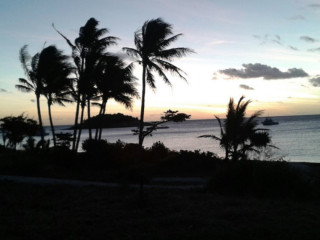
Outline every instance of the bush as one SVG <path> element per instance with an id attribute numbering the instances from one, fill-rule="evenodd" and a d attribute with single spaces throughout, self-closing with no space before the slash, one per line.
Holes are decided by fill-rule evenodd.
<path id="1" fill-rule="evenodd" d="M 169 152 L 169 150 L 162 142 L 158 141 L 159 142 L 155 142 L 148 150 L 148 151 L 157 156 L 162 158 L 166 156 Z"/>

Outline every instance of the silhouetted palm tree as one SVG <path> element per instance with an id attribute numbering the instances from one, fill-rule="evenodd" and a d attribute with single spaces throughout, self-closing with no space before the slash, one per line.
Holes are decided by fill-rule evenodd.
<path id="1" fill-rule="evenodd" d="M 123 104 L 127 108 L 132 108 L 133 97 L 138 97 L 138 93 L 135 86 L 134 81 L 136 78 L 132 75 L 133 65 L 132 64 L 127 66 L 125 64 L 119 57 L 115 56 L 106 56 L 100 65 L 100 69 L 98 72 L 100 75 L 97 82 L 97 88 L 99 96 L 102 100 L 100 106 L 100 110 L 99 115 L 103 116 L 105 114 L 107 101 L 110 99 L 113 99 L 117 102 Z M 102 128 L 96 128 L 96 134 L 95 139 L 101 139 Z"/>
<path id="2" fill-rule="evenodd" d="M 90 102 L 95 93 L 95 86 L 96 66 L 99 62 L 104 54 L 108 46 L 116 44 L 117 38 L 111 36 L 103 37 L 108 31 L 106 28 L 98 29 L 98 21 L 91 17 L 84 26 L 79 29 L 79 36 L 75 39 L 74 44 L 67 38 L 57 30 L 58 33 L 65 39 L 72 50 L 72 56 L 77 70 L 76 73 L 77 77 L 76 88 L 76 98 L 77 104 L 75 117 L 73 150 L 77 151 L 81 135 L 85 106 L 87 105 L 88 109 L 88 118 L 90 118 Z M 89 137 L 92 138 L 91 129 L 89 129 Z M 79 109 L 81 106 L 80 121 L 79 123 Z"/>
<path id="3" fill-rule="evenodd" d="M 226 150 L 225 159 L 229 159 L 230 156 L 234 160 L 243 159 L 247 159 L 247 152 L 253 151 L 259 153 L 260 149 L 271 145 L 271 138 L 269 134 L 268 129 L 257 128 L 258 124 L 257 118 L 262 114 L 262 111 L 258 111 L 256 112 L 248 118 L 245 117 L 246 113 L 246 109 L 251 102 L 250 100 L 243 102 L 244 98 L 243 95 L 239 100 L 237 104 L 235 104 L 233 98 L 231 98 L 228 105 L 228 109 L 226 117 L 222 125 L 220 118 L 216 117 L 219 123 L 220 127 L 220 137 L 213 135 L 204 135 L 199 137 L 209 137 L 214 139 L 220 141 L 220 146 Z"/>
<path id="4" fill-rule="evenodd" d="M 68 97 L 70 94 L 71 79 L 69 77 L 71 73 L 72 69 L 71 65 L 68 61 L 68 56 L 64 55 L 62 51 L 58 50 L 55 46 L 48 46 L 42 50 L 39 57 L 38 72 L 39 77 L 42 79 L 43 90 L 43 94 L 47 99 L 48 111 L 50 123 L 54 145 L 56 148 L 56 140 L 54 127 L 52 117 L 51 108 L 52 104 L 57 103 L 60 105 L 64 106 L 64 102 L 72 102 Z"/>
<path id="5" fill-rule="evenodd" d="M 145 21 L 140 31 L 135 32 L 134 41 L 136 48 L 123 48 L 124 51 L 131 56 L 139 58 L 138 63 L 142 65 L 142 94 L 140 118 L 139 135 L 139 145 L 142 146 L 143 142 L 144 117 L 146 82 L 152 88 L 156 88 L 153 72 L 156 72 L 167 84 L 171 85 L 170 80 L 166 77 L 165 71 L 177 74 L 180 78 L 185 79 L 185 77 L 181 74 L 185 73 L 181 69 L 170 63 L 173 58 L 180 58 L 193 51 L 187 48 L 176 48 L 166 49 L 170 44 L 179 38 L 182 34 L 173 35 L 172 26 L 164 21 L 160 18 Z"/>
<path id="6" fill-rule="evenodd" d="M 44 142 L 44 133 L 41 113 L 40 104 L 40 97 L 43 92 L 43 84 L 41 79 L 38 74 L 39 54 L 40 53 L 36 53 L 32 58 L 29 54 L 27 50 L 27 45 L 25 45 L 20 49 L 19 56 L 19 57 L 22 67 L 27 78 L 19 78 L 19 82 L 20 84 L 15 85 L 16 88 L 23 92 L 34 92 L 36 96 L 37 111 L 40 130 L 41 140 L 43 144 Z"/>

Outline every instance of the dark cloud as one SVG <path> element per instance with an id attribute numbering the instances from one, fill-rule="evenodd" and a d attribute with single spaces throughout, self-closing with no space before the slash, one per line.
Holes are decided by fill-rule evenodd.
<path id="1" fill-rule="evenodd" d="M 309 4 L 308 6 L 315 9 L 320 9 L 320 4 Z"/>
<path id="2" fill-rule="evenodd" d="M 244 84 L 240 84 L 239 87 L 246 90 L 253 90 L 255 89 L 249 86 Z"/>
<path id="3" fill-rule="evenodd" d="M 254 63 L 256 64 L 243 64 L 243 69 L 238 69 L 232 68 L 221 70 L 218 72 L 220 73 L 233 78 L 240 78 L 244 79 L 253 78 L 257 78 L 261 77 L 266 80 L 286 79 L 302 77 L 306 77 L 309 75 L 302 69 L 293 68 L 289 69 L 285 72 L 280 71 L 278 68 L 274 68 L 269 66 L 258 63 Z"/>
<path id="4" fill-rule="evenodd" d="M 30 101 L 34 103 L 36 101 L 34 99 L 30 99 Z"/>
<path id="5" fill-rule="evenodd" d="M 301 15 L 297 15 L 293 16 L 287 19 L 295 21 L 298 20 L 305 20 L 305 17 Z"/>
<path id="6" fill-rule="evenodd" d="M 319 52 L 320 51 L 320 47 L 318 48 L 308 49 L 308 51 L 315 52 Z"/>
<path id="7" fill-rule="evenodd" d="M 0 92 L 6 93 L 8 91 L 6 89 L 0 88 Z"/>
<path id="8" fill-rule="evenodd" d="M 317 40 L 309 36 L 301 36 L 300 39 L 307 42 L 312 43 L 317 42 Z"/>
<path id="9" fill-rule="evenodd" d="M 269 43 L 275 43 L 279 45 L 283 45 L 282 40 L 281 42 L 281 37 L 278 35 L 272 35 L 266 34 L 263 36 L 259 36 L 261 35 L 254 34 L 253 37 L 259 40 L 260 40 L 260 45 L 263 45 Z"/>
<path id="10" fill-rule="evenodd" d="M 293 46 L 289 45 L 288 47 L 292 50 L 297 51 L 299 51 L 299 49 Z"/>
<path id="11" fill-rule="evenodd" d="M 312 86 L 316 87 L 320 87 L 320 76 L 318 75 L 310 79 L 309 78 L 309 82 L 313 85 Z"/>

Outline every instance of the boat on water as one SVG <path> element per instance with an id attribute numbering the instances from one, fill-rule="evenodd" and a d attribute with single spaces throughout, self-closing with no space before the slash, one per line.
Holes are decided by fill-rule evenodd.
<path id="1" fill-rule="evenodd" d="M 266 126 L 273 125 L 277 125 L 280 123 L 275 121 L 271 118 L 268 118 L 268 117 L 261 123 Z"/>

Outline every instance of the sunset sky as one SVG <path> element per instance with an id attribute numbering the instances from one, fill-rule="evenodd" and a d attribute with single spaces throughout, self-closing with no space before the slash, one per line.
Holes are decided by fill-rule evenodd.
<path id="1" fill-rule="evenodd" d="M 242 0 L 120 0 L 116 1 L 106 0 L 69 0 L 41 1 L 1 0 L 0 5 L 0 31 L 1 35 L 0 68 L 0 117 L 24 113 L 37 120 L 35 98 L 34 94 L 21 93 L 14 87 L 18 82 L 18 78 L 25 77 L 19 61 L 19 49 L 27 43 L 31 56 L 42 49 L 45 42 L 47 46 L 52 44 L 63 50 L 67 55 L 71 52 L 67 44 L 51 27 L 52 23 L 71 40 L 77 37 L 79 29 L 92 16 L 100 22 L 100 28 L 108 28 L 109 35 L 121 38 L 118 45 L 108 50 L 122 55 L 122 47 L 134 47 L 133 40 L 134 32 L 140 28 L 146 20 L 160 17 L 173 26 L 174 32 L 184 34 L 172 47 L 188 47 L 197 52 L 173 62 L 187 73 L 188 83 L 169 74 L 173 87 L 167 86 L 159 78 L 156 84 L 157 89 L 154 93 L 149 87 L 146 97 L 146 120 L 158 120 L 161 113 L 169 109 L 178 110 L 192 115 L 192 119 L 212 119 L 214 114 L 223 116 L 230 96 L 238 99 L 242 94 L 253 101 L 248 110 L 253 111 L 263 109 L 266 116 L 320 114 L 320 3 L 315 0 Z M 65 107 L 53 106 L 53 116 L 55 124 L 72 124 L 76 104 L 70 104 Z M 111 101 L 107 106 L 107 113 L 120 112 L 138 117 L 140 109 L 140 100 L 136 100 L 132 112 Z M 43 121 L 48 124 L 46 101 L 42 98 Z M 137 84 L 140 90 L 141 68 L 136 65 L 135 74 L 138 79 Z"/>

